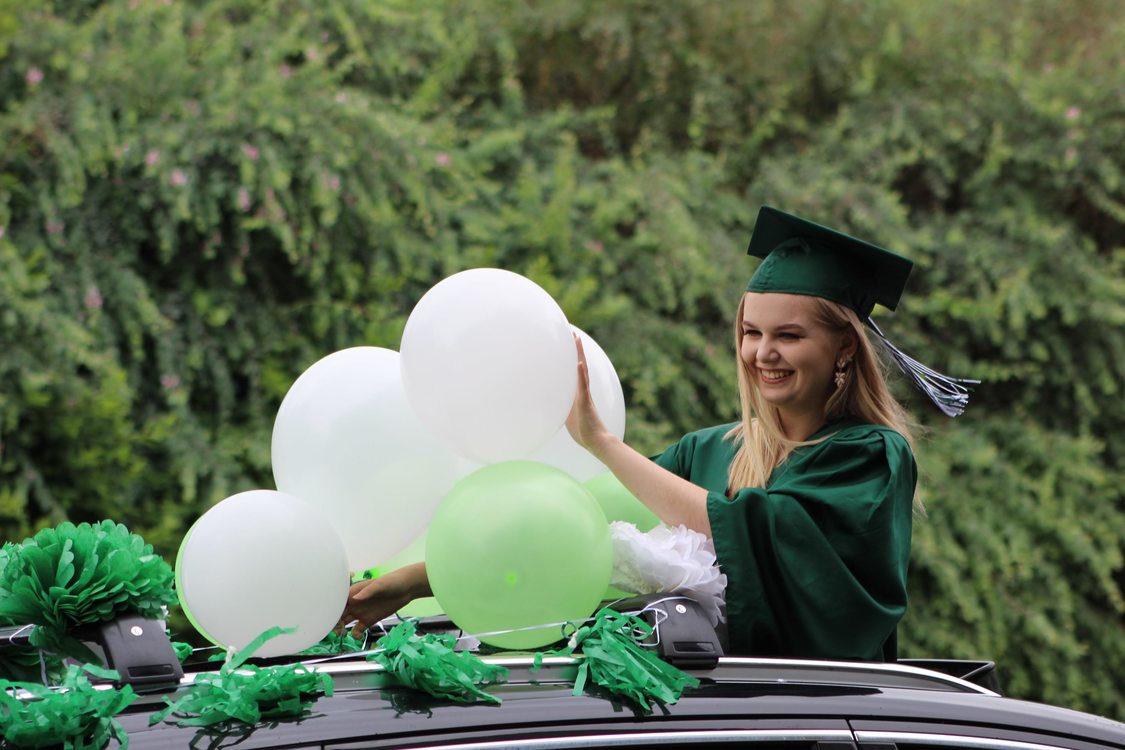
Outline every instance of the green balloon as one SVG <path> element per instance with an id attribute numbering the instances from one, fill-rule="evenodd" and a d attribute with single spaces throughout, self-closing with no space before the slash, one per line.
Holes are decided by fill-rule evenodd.
<path id="1" fill-rule="evenodd" d="M 486 643 L 506 649 L 532 649 L 562 638 L 561 622 L 586 620 L 595 611 L 609 582 L 612 569 L 612 544 L 605 515 L 589 491 L 564 471 L 533 461 L 509 461 L 485 466 L 457 483 L 438 507 L 428 531 L 425 556 L 428 576 L 435 597 L 448 617 L 467 634 L 475 635 Z M 493 631 L 516 631 L 488 636 Z"/>
<path id="2" fill-rule="evenodd" d="M 609 522 L 622 521 L 633 523 L 643 533 L 655 528 L 660 519 L 629 491 L 612 472 L 606 472 L 585 482 L 585 486 L 596 498 Z"/>
<path id="3" fill-rule="evenodd" d="M 212 636 L 202 627 L 189 607 L 183 593 L 184 589 L 182 574 L 183 569 L 182 562 L 184 551 L 190 536 L 196 525 L 194 522 L 181 541 L 177 554 L 174 570 L 174 584 L 181 609 L 187 619 L 200 635 L 213 644 L 225 648 L 217 639 Z"/>

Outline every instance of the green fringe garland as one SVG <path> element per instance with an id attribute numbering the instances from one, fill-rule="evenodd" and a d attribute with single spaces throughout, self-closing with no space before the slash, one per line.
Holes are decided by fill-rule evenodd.
<path id="1" fill-rule="evenodd" d="M 179 662 L 182 664 L 194 653 L 194 649 L 189 643 L 178 641 L 171 641 L 171 645 L 176 656 Z"/>
<path id="2" fill-rule="evenodd" d="M 253 725 L 264 719 L 298 718 L 304 714 L 321 692 L 331 697 L 334 683 L 328 674 L 313 672 L 302 664 L 261 667 L 244 664 L 267 640 L 295 630 L 275 627 L 264 632 L 241 651 L 233 654 L 217 673 L 202 673 L 197 675 L 187 694 L 174 701 L 166 698 L 167 707 L 151 716 L 148 724 L 155 725 L 171 715 L 178 717 L 178 726 L 210 726 L 229 720 Z"/>
<path id="3" fill-rule="evenodd" d="M 21 748 L 61 747 L 65 750 L 101 750 L 113 737 L 123 749 L 128 747 L 128 737 L 121 726 L 113 717 L 137 698 L 129 685 L 119 689 L 95 689 L 87 677 L 87 673 L 101 679 L 116 680 L 120 678 L 117 672 L 88 665 L 81 667 L 70 665 L 62 679 L 61 689 L 54 689 L 33 683 L 22 683 L 0 680 L 0 732 L 6 747 Z M 19 698 L 16 693 L 25 691 L 32 698 Z"/>
<path id="4" fill-rule="evenodd" d="M 590 624 L 579 628 L 564 649 L 536 653 L 533 670 L 540 669 L 543 656 L 570 656 L 580 650 L 582 658 L 573 691 L 574 696 L 580 694 L 589 680 L 614 695 L 632 701 L 646 713 L 651 713 L 653 703 L 667 705 L 676 703 L 686 688 L 699 686 L 698 680 L 661 659 L 655 652 L 640 645 L 655 632 L 641 617 L 604 608 L 597 613 Z"/>
<path id="5" fill-rule="evenodd" d="M 499 704 L 501 699 L 483 691 L 481 687 L 505 681 L 509 670 L 502 666 L 486 664 L 471 653 L 454 651 L 455 637 L 447 634 L 428 634 L 420 636 L 416 633 L 416 623 L 412 620 L 404 620 L 376 642 L 376 651 L 366 658 L 383 666 L 385 670 L 407 686 L 423 691 L 433 696 L 463 703 L 482 701 Z"/>
<path id="6" fill-rule="evenodd" d="M 95 655 L 69 632 L 75 628 L 109 620 L 123 613 L 136 613 L 149 619 L 163 619 L 167 606 L 177 603 L 171 567 L 139 536 L 128 532 L 125 526 L 106 520 L 94 525 L 64 523 L 52 529 L 45 529 L 18 545 L 9 543 L 0 548 L 0 621 L 36 625 L 29 639 L 34 647 L 87 662 L 97 662 Z"/>
<path id="7" fill-rule="evenodd" d="M 299 655 L 308 656 L 326 656 L 360 652 L 364 649 L 364 641 L 356 638 L 348 632 L 339 633 L 331 632 L 326 637 L 316 644 L 300 652 Z"/>

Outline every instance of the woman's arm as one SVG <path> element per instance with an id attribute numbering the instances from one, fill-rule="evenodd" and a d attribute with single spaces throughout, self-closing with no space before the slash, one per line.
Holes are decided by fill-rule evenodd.
<path id="1" fill-rule="evenodd" d="M 581 340 L 576 336 L 578 351 L 578 387 L 574 403 L 566 423 L 572 438 L 607 466 L 627 488 L 663 521 L 670 525 L 682 525 L 709 536 L 711 532 L 707 509 L 707 491 L 661 467 L 623 442 L 606 427 L 599 416 L 590 391 L 588 370 Z"/>
<path id="2" fill-rule="evenodd" d="M 370 626 L 394 613 L 415 599 L 432 596 L 424 562 L 419 562 L 384 574 L 372 580 L 359 581 L 351 586 L 346 605 L 337 626 L 338 631 L 354 622 L 351 632 L 357 638 Z"/>

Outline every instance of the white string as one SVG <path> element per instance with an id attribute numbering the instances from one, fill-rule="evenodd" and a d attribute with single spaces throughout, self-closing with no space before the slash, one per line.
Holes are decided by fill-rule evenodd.
<path id="1" fill-rule="evenodd" d="M 26 644 L 16 644 L 15 639 L 23 635 L 25 631 L 29 631 L 34 629 L 35 625 L 29 624 L 21 627 L 16 631 L 8 636 L 8 645 L 16 646 Z"/>

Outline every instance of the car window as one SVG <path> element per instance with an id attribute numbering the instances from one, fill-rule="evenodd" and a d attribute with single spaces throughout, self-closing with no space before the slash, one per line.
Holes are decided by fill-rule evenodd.
<path id="1" fill-rule="evenodd" d="M 504 740 L 474 743 L 420 745 L 411 750 L 569 750 L 579 748 L 628 748 L 632 750 L 671 750 L 704 746 L 731 748 L 747 747 L 756 750 L 842 750 L 856 747 L 848 730 L 766 730 L 669 731 L 665 732 L 587 734 L 555 737 Z M 351 743 L 329 746 L 324 750 L 361 750 L 379 747 L 377 741 L 370 743 Z"/>
<path id="2" fill-rule="evenodd" d="M 1025 739 L 1008 739 L 967 735 L 957 736 L 919 732 L 877 731 L 861 731 L 856 733 L 860 750 L 931 750 L 963 750 L 970 748 L 977 750 L 1096 750 L 1111 747 L 1104 745 L 1077 741 L 1070 738 L 1036 737 L 1030 736 Z"/>

